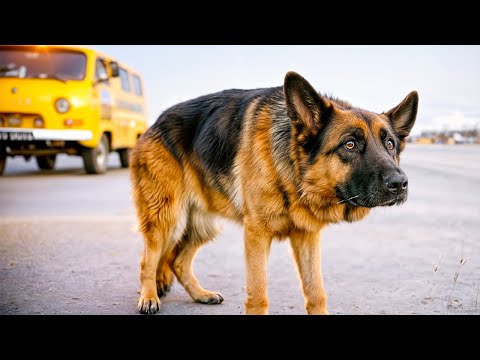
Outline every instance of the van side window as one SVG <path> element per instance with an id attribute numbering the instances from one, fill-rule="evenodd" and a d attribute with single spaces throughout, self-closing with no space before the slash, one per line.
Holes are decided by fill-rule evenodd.
<path id="1" fill-rule="evenodd" d="M 130 92 L 130 85 L 128 72 L 124 69 L 120 68 L 119 71 L 119 77 L 120 75 L 122 89 L 126 92 Z"/>
<path id="2" fill-rule="evenodd" d="M 132 75 L 133 80 L 134 92 L 136 95 L 141 96 L 143 95 L 143 93 L 141 81 L 140 77 L 136 75 Z"/>
<path id="3" fill-rule="evenodd" d="M 106 67 L 106 66 L 103 60 L 97 58 L 96 62 L 95 75 L 95 79 L 97 80 L 104 79 L 108 79 L 108 73 Z"/>

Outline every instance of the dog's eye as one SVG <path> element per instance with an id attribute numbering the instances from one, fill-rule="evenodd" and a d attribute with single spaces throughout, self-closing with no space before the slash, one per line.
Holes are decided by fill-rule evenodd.
<path id="1" fill-rule="evenodd" d="M 388 140 L 386 144 L 388 150 L 393 150 L 394 148 L 394 144 L 392 140 Z"/>
<path id="2" fill-rule="evenodd" d="M 346 142 L 345 145 L 344 145 L 347 150 L 352 150 L 354 149 L 356 145 L 354 141 L 352 140 L 350 140 Z"/>

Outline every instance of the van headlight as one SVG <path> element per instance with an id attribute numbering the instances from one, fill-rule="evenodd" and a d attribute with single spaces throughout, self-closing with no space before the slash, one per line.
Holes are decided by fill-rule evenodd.
<path id="1" fill-rule="evenodd" d="M 63 98 L 60 98 L 56 100 L 55 105 L 56 111 L 63 114 L 67 112 L 68 112 L 71 106 L 68 100 Z"/>

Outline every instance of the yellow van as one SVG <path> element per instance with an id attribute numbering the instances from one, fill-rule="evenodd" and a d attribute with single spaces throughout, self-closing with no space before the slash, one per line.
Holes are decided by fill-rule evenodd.
<path id="1" fill-rule="evenodd" d="M 54 168 L 57 154 L 62 153 L 82 156 L 86 172 L 90 174 L 104 173 L 107 169 L 107 160 L 109 152 L 114 151 L 118 152 L 122 167 L 128 167 L 130 149 L 134 146 L 138 138 L 147 129 L 146 108 L 141 77 L 139 73 L 106 55 L 95 50 L 77 46 L 13 45 L 0 45 L 0 176 L 3 172 L 8 156 L 25 156 L 26 160 L 35 155 L 39 169 L 50 170 Z"/>

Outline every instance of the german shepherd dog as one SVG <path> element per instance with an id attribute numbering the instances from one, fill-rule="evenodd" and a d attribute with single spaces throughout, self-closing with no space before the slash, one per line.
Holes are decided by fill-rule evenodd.
<path id="1" fill-rule="evenodd" d="M 319 94 L 305 79 L 295 72 L 288 72 L 281 87 L 250 90 L 228 90 L 184 102 L 167 109 L 139 140 L 131 156 L 131 178 L 140 231 L 144 237 L 144 250 L 141 262 L 141 293 L 137 309 L 142 313 L 153 314 L 160 310 L 160 298 L 168 292 L 175 276 L 195 302 L 218 305 L 224 300 L 220 293 L 206 290 L 199 283 L 192 270 L 192 262 L 198 249 L 217 235 L 215 218 L 219 216 L 243 224 L 247 276 L 246 303 L 246 314 L 266 314 L 268 309 L 266 268 L 272 239 L 289 238 L 302 284 L 307 314 L 327 314 L 326 300 L 320 264 L 320 230 L 330 223 L 359 221 L 374 207 L 401 204 L 407 199 L 407 177 L 399 166 L 399 156 L 416 118 L 418 102 L 417 92 L 413 91 L 397 106 L 386 112 L 379 114 L 357 108 L 344 101 Z"/>

